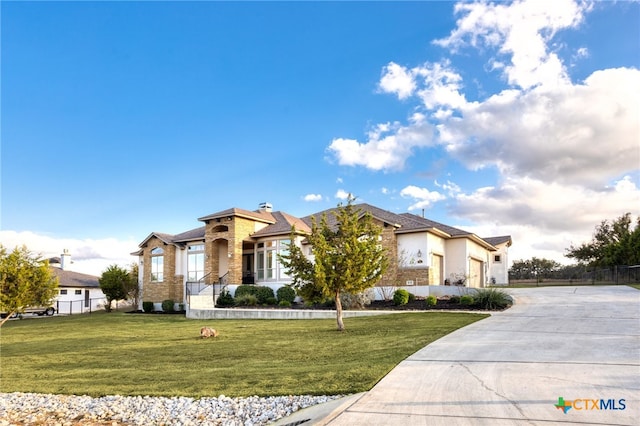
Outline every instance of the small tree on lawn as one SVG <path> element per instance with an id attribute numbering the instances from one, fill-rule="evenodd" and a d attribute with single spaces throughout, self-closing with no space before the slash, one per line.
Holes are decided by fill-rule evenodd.
<path id="1" fill-rule="evenodd" d="M 111 265 L 104 271 L 99 279 L 99 284 L 101 289 L 105 295 L 106 299 L 105 310 L 109 313 L 111 310 L 111 305 L 113 300 L 121 300 L 127 298 L 127 289 L 131 279 L 128 271 L 116 265 Z"/>
<path id="2" fill-rule="evenodd" d="M 333 212 L 336 224 L 331 227 L 325 213 L 322 217 L 319 225 L 312 216 L 312 232 L 307 238 L 312 247 L 313 263 L 306 258 L 298 247 L 292 243 L 288 254 L 280 256 L 280 261 L 292 277 L 295 286 L 311 286 L 311 289 L 320 290 L 325 296 L 335 298 L 337 327 L 340 332 L 345 328 L 342 316 L 341 293 L 356 294 L 374 286 L 387 269 L 389 263 L 385 251 L 380 244 L 382 229 L 374 223 L 370 213 L 363 213 L 353 205 L 354 198 L 350 196 L 346 206 L 341 205 Z"/>
<path id="3" fill-rule="evenodd" d="M 57 293 L 58 285 L 58 279 L 52 275 L 49 269 L 48 262 L 32 254 L 25 246 L 14 249 L 12 253 L 7 253 L 6 249 L 0 245 L 0 310 L 7 313 L 7 317 L 0 323 L 1 327 L 13 314 L 24 312 L 25 308 L 32 306 L 48 306 Z"/>
<path id="4" fill-rule="evenodd" d="M 134 262 L 130 266 L 130 268 L 128 272 L 129 278 L 125 286 L 126 299 L 133 301 L 135 307 L 139 306 L 139 285 L 138 280 L 139 268 L 138 264 Z"/>

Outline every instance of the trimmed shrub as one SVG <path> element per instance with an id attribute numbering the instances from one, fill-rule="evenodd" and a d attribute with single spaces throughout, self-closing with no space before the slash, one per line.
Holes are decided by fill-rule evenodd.
<path id="1" fill-rule="evenodd" d="M 469 295 L 465 295 L 460 297 L 460 303 L 465 306 L 472 305 L 474 304 L 474 300 L 473 296 Z"/>
<path id="2" fill-rule="evenodd" d="M 267 305 L 274 306 L 272 305 L 277 305 L 278 303 L 277 299 L 275 297 L 271 297 L 267 299 L 265 303 Z"/>
<path id="3" fill-rule="evenodd" d="M 267 301 L 269 299 L 275 299 L 275 295 L 272 288 L 265 286 L 258 286 L 257 288 L 256 286 L 256 291 L 255 295 L 257 298 L 259 304 L 268 304 Z"/>
<path id="4" fill-rule="evenodd" d="M 407 290 L 403 289 L 399 289 L 394 292 L 393 299 L 394 305 L 399 306 L 407 304 L 409 300 L 409 293 Z"/>
<path id="5" fill-rule="evenodd" d="M 287 300 L 282 300 L 277 304 L 281 307 L 291 307 L 291 302 L 290 302 Z"/>
<path id="6" fill-rule="evenodd" d="M 416 300 L 416 296 L 413 293 L 409 292 L 409 297 L 408 302 L 414 302 Z"/>
<path id="7" fill-rule="evenodd" d="M 236 296 L 235 299 L 235 305 L 238 306 L 255 306 L 258 304 L 258 300 L 256 295 L 251 294 L 242 294 L 244 295 Z"/>
<path id="8" fill-rule="evenodd" d="M 495 288 L 477 289 L 473 297 L 475 306 L 481 309 L 488 310 L 504 309 L 512 304 L 512 300 L 510 296 L 502 290 Z"/>
<path id="9" fill-rule="evenodd" d="M 252 285 L 241 285 L 239 286 L 238 286 L 235 292 L 235 296 L 236 300 L 237 298 L 247 294 L 257 296 L 258 288 L 258 286 Z"/>
<path id="10" fill-rule="evenodd" d="M 449 301 L 450 303 L 455 304 L 459 304 L 460 302 L 460 296 L 454 295 L 452 296 L 450 296 Z"/>
<path id="11" fill-rule="evenodd" d="M 436 296 L 432 295 L 431 295 L 426 298 L 426 305 L 429 306 L 436 306 L 437 304 L 437 300 Z"/>
<path id="12" fill-rule="evenodd" d="M 173 312 L 174 310 L 174 301 L 170 299 L 166 299 L 168 300 L 163 300 L 162 305 L 162 310 L 165 312 Z"/>
<path id="13" fill-rule="evenodd" d="M 358 294 L 340 293 L 340 300 L 343 308 L 348 310 L 350 309 L 352 310 L 363 309 L 372 302 L 375 298 L 375 294 L 373 289 L 368 289 Z"/>
<path id="14" fill-rule="evenodd" d="M 225 290 L 221 292 L 221 293 L 218 297 L 216 302 L 216 306 L 219 307 L 229 307 L 234 305 L 235 303 L 234 298 L 229 291 Z"/>
<path id="15" fill-rule="evenodd" d="M 154 307 L 154 303 L 149 301 L 143 301 L 142 305 L 143 309 L 144 312 L 149 313 L 153 311 Z"/>
<path id="16" fill-rule="evenodd" d="M 296 292 L 292 287 L 288 286 L 283 286 L 278 289 L 276 293 L 278 301 L 280 302 L 284 301 L 288 301 L 290 306 L 294 301 L 296 296 Z"/>

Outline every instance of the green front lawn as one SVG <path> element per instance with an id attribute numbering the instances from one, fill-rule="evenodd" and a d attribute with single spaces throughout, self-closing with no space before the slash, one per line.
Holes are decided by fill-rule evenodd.
<path id="1" fill-rule="evenodd" d="M 90 315 L 29 319 L 8 322 L 0 330 L 0 392 L 30 392 L 58 394 L 184 396 L 231 396 L 309 394 L 349 394 L 368 390 L 401 361 L 429 343 L 459 328 L 486 317 L 487 315 L 460 313 L 409 313 L 345 319 L 346 332 L 335 332 L 335 320 L 191 320 L 175 315 L 151 315 L 97 312 Z M 221 335 L 216 339 L 200 339 L 199 330 L 204 324 L 217 329 Z"/>

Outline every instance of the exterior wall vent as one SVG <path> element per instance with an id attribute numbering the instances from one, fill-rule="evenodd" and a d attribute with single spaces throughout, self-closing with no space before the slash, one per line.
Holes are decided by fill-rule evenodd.
<path id="1" fill-rule="evenodd" d="M 414 280 L 406 280 L 406 286 L 413 286 L 414 284 Z"/>

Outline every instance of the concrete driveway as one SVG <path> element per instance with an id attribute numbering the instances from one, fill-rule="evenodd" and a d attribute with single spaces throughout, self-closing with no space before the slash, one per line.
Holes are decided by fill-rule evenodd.
<path id="1" fill-rule="evenodd" d="M 546 287 L 528 289 L 508 289 L 517 302 L 512 308 L 452 333 L 422 349 L 399 364 L 370 391 L 350 398 L 313 423 L 333 426 L 372 425 L 530 425 L 573 424 L 640 425 L 640 291 L 626 286 Z M 572 407 L 566 411 L 556 408 L 560 399 Z"/>

